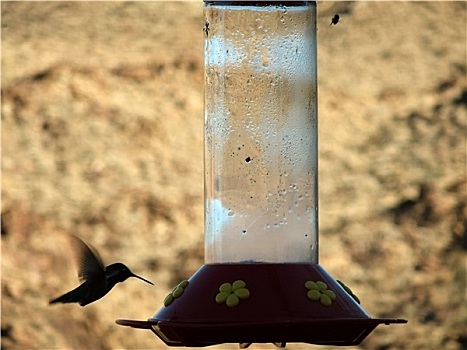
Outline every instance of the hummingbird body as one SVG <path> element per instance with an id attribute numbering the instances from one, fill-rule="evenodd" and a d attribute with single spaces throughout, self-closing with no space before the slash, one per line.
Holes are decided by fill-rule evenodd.
<path id="1" fill-rule="evenodd" d="M 59 297 L 50 300 L 49 304 L 58 303 L 72 303 L 76 302 L 83 306 L 93 302 L 105 296 L 117 283 L 122 282 L 131 277 L 136 277 L 152 285 L 153 283 L 131 272 L 128 267 L 121 263 L 115 263 L 105 267 L 97 251 L 93 248 L 85 244 L 82 240 L 75 236 L 71 236 L 73 240 L 72 245 L 77 251 L 78 269 L 78 277 L 82 284 L 73 290 Z"/>

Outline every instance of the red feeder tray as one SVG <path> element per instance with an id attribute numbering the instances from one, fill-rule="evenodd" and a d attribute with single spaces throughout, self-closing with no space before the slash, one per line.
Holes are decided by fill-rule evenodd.
<path id="1" fill-rule="evenodd" d="M 117 324 L 136 328 L 151 329 L 162 341 L 171 346 L 199 347 L 225 343 L 275 343 L 285 347 L 285 343 L 298 342 L 325 345 L 359 345 L 379 324 L 406 323 L 404 319 L 386 319 L 372 318 L 360 307 L 351 291 L 336 281 L 319 264 L 276 264 L 261 263 L 257 264 L 208 264 L 203 266 L 186 282 L 180 283 L 166 299 L 164 307 L 152 318 L 144 321 L 118 319 Z"/>

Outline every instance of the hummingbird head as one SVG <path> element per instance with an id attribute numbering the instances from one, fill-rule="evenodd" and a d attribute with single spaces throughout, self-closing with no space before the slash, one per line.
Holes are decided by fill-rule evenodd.
<path id="1" fill-rule="evenodd" d="M 125 265 L 121 263 L 115 263 L 106 267 L 105 272 L 106 278 L 110 285 L 113 285 L 117 283 L 122 282 L 131 277 L 135 277 L 144 281 L 152 285 L 153 283 L 135 274 Z"/>

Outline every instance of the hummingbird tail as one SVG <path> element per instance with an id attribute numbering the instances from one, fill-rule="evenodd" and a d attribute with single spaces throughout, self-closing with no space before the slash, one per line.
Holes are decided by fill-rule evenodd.
<path id="1" fill-rule="evenodd" d="M 81 304 L 84 298 L 88 295 L 86 286 L 83 284 L 71 291 L 49 301 L 49 304 L 60 303 L 80 303 L 81 306 L 85 306 Z"/>
<path id="2" fill-rule="evenodd" d="M 73 293 L 75 291 L 72 291 L 56 298 L 50 300 L 49 303 L 49 304 L 60 303 L 69 303 L 78 302 L 78 296 Z"/>

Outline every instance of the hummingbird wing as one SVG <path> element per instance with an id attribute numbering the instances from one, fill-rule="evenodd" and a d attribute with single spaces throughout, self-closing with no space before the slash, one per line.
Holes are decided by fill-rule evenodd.
<path id="1" fill-rule="evenodd" d="M 96 249 L 91 246 L 86 244 L 79 238 L 77 236 L 71 235 L 72 246 L 75 252 L 75 257 L 77 261 L 78 267 L 78 277 L 81 283 L 87 280 L 95 280 L 105 274 L 105 268 L 101 258 L 99 254 Z"/>

